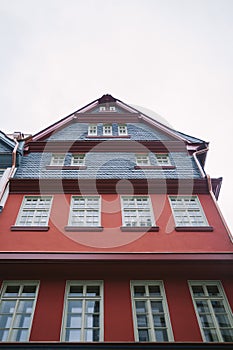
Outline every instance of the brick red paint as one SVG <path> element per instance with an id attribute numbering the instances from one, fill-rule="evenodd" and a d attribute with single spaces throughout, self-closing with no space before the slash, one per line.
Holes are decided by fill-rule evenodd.
<path id="1" fill-rule="evenodd" d="M 30 341 L 59 341 L 60 337 L 61 325 L 63 309 L 63 304 L 65 288 L 65 281 L 61 280 L 55 280 L 52 278 L 49 280 L 42 280 L 40 284 L 39 293 L 34 316 L 32 329 L 30 336 Z"/>
<path id="2" fill-rule="evenodd" d="M 71 194 L 57 194 L 53 196 L 52 208 L 49 223 L 50 228 L 48 232 L 11 232 L 10 227 L 15 224 L 16 219 L 23 198 L 23 194 L 11 194 L 3 211 L 0 217 L 1 237 L 1 251 L 47 251 L 112 252 L 204 252 L 232 252 L 232 246 L 226 230 L 213 201 L 210 195 L 199 195 L 199 198 L 205 212 L 209 225 L 213 226 L 214 232 L 175 232 L 175 225 L 167 195 L 151 194 L 151 198 L 157 226 L 159 226 L 159 232 L 121 232 L 120 227 L 122 224 L 120 201 L 120 196 L 105 194 L 101 196 L 102 200 L 102 207 L 101 222 L 104 227 L 103 232 L 65 232 L 64 229 L 68 222 Z"/>

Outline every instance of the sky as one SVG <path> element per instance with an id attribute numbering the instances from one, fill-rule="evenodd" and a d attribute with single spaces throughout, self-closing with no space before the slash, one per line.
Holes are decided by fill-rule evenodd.
<path id="1" fill-rule="evenodd" d="M 6 133 L 21 131 L 27 134 L 34 134 L 106 93 L 110 94 L 126 103 L 149 108 L 163 117 L 174 129 L 210 142 L 205 170 L 213 178 L 224 177 L 218 203 L 229 227 L 233 233 L 232 196 L 232 167 L 230 154 L 232 145 L 233 129 L 232 117 L 233 113 L 233 0 L 0 0 L 0 129 Z"/>

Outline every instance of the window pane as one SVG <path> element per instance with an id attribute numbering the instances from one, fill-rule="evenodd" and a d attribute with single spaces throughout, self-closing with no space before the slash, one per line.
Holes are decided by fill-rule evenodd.
<path id="1" fill-rule="evenodd" d="M 148 330 L 140 330 L 139 328 L 138 333 L 139 337 L 139 341 L 149 341 L 149 337 Z"/>
<path id="2" fill-rule="evenodd" d="M 155 315 L 153 317 L 154 322 L 154 326 L 157 327 L 166 327 L 166 325 L 164 316 L 160 315 L 162 316 L 158 315 L 159 316 Z"/>
<path id="3" fill-rule="evenodd" d="M 150 286 L 148 287 L 149 289 L 149 295 L 152 296 L 159 296 L 161 295 L 160 286 Z"/>
<path id="4" fill-rule="evenodd" d="M 0 328 L 0 341 L 7 341 L 8 336 L 9 332 L 9 330 L 1 330 Z"/>
<path id="5" fill-rule="evenodd" d="M 86 315 L 85 326 L 86 328 L 99 327 L 99 315 Z"/>
<path id="6" fill-rule="evenodd" d="M 86 330 L 85 331 L 85 341 L 99 341 L 99 329 L 88 329 Z"/>
<path id="7" fill-rule="evenodd" d="M 21 300 L 18 305 L 18 309 L 17 312 L 24 313 L 30 313 L 32 312 L 33 300 L 27 300 L 29 301 Z"/>
<path id="8" fill-rule="evenodd" d="M 136 312 L 139 313 L 145 313 L 147 312 L 147 308 L 146 303 L 145 301 L 137 301 L 135 302 L 136 308 Z"/>
<path id="9" fill-rule="evenodd" d="M 151 306 L 153 314 L 154 313 L 163 313 L 163 308 L 162 301 L 151 301 Z"/>
<path id="10" fill-rule="evenodd" d="M 218 320 L 219 327 L 231 327 L 231 326 L 228 316 L 225 314 L 216 314 L 217 322 Z"/>
<path id="11" fill-rule="evenodd" d="M 69 300 L 71 301 L 68 301 L 68 313 L 82 313 L 82 301 L 73 300 Z"/>
<path id="12" fill-rule="evenodd" d="M 12 319 L 12 315 L 1 315 L 0 318 L 0 329 L 7 328 L 9 328 L 11 324 Z"/>
<path id="13" fill-rule="evenodd" d="M 212 300 L 211 303 L 214 309 L 214 312 L 217 313 L 221 313 L 226 311 L 222 301 Z"/>
<path id="14" fill-rule="evenodd" d="M 210 285 L 212 286 L 208 286 L 206 287 L 208 292 L 209 296 L 220 296 L 220 293 L 218 287 L 215 285 Z"/>
<path id="15" fill-rule="evenodd" d="M 87 301 L 86 304 L 86 313 L 99 313 L 99 301 Z"/>
<path id="16" fill-rule="evenodd" d="M 213 319 L 212 319 L 211 315 L 200 315 L 200 319 L 203 327 L 210 327 L 208 328 L 214 327 Z"/>
<path id="17" fill-rule="evenodd" d="M 233 329 L 221 329 L 222 336 L 224 341 L 227 342 L 233 342 Z"/>
<path id="18" fill-rule="evenodd" d="M 11 341 L 21 341 L 21 342 L 29 340 L 28 339 L 28 330 L 26 329 L 13 329 L 12 333 L 11 334 Z"/>
<path id="19" fill-rule="evenodd" d="M 197 308 L 199 313 L 208 313 L 210 312 L 207 301 L 198 301 L 196 302 Z"/>
<path id="20" fill-rule="evenodd" d="M 204 290 L 202 286 L 192 286 L 192 290 L 195 297 L 202 296 L 204 296 L 205 295 Z"/>
<path id="21" fill-rule="evenodd" d="M 167 341 L 168 341 L 168 339 L 167 330 L 165 329 L 156 329 L 155 332 L 156 341 L 160 342 Z"/>
<path id="22" fill-rule="evenodd" d="M 139 328 L 142 327 L 146 327 L 148 326 L 148 322 L 147 317 L 146 315 L 137 315 L 137 324 Z"/>
<path id="23" fill-rule="evenodd" d="M 7 286 L 7 287 L 5 291 L 4 296 L 17 296 L 19 292 L 19 288 L 21 287 L 18 286 Z"/>
<path id="24" fill-rule="evenodd" d="M 30 324 L 31 315 L 27 315 L 21 314 L 23 315 L 17 315 L 15 318 L 13 326 L 15 328 L 29 328 Z"/>
<path id="25" fill-rule="evenodd" d="M 36 292 L 36 286 L 32 286 L 28 285 L 29 286 L 24 286 L 22 291 L 22 295 L 25 296 L 34 296 Z"/>
<path id="26" fill-rule="evenodd" d="M 67 317 L 67 327 L 70 328 L 81 328 L 81 324 L 82 316 L 81 314 L 68 314 Z"/>
<path id="27" fill-rule="evenodd" d="M 2 301 L 0 305 L 0 313 L 3 314 L 3 313 L 12 314 L 14 311 L 16 303 L 16 301 L 12 301 L 14 300 L 10 301 Z"/>
<path id="28" fill-rule="evenodd" d="M 134 296 L 144 296 L 146 292 L 145 291 L 145 287 L 143 286 L 134 286 Z"/>
<path id="29" fill-rule="evenodd" d="M 99 296 L 100 294 L 100 290 L 99 286 L 87 286 L 87 290 L 86 295 L 89 296 Z"/>
<path id="30" fill-rule="evenodd" d="M 215 330 L 211 329 L 204 329 L 204 333 L 206 341 L 211 342 L 218 342 L 218 338 Z"/>
<path id="31" fill-rule="evenodd" d="M 83 294 L 83 286 L 70 286 L 70 289 L 69 294 L 72 294 L 74 296 L 82 296 Z"/>
<path id="32" fill-rule="evenodd" d="M 66 329 L 65 341 L 72 341 L 70 342 L 74 341 L 79 342 L 81 339 L 81 331 L 78 329 Z"/>

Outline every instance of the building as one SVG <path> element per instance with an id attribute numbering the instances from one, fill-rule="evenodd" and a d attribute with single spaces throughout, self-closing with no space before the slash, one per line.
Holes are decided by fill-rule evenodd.
<path id="1" fill-rule="evenodd" d="M 10 180 L 10 191 L 0 217 L 0 264 L 1 284 L 0 331 L 1 347 L 7 349 L 157 349 L 233 349 L 233 321 L 232 238 L 217 204 L 222 179 L 211 179 L 205 172 L 204 168 L 208 145 L 206 141 L 179 132 L 147 115 L 143 112 L 109 95 L 105 95 L 34 135 L 24 140 L 24 153 L 16 172 Z"/>

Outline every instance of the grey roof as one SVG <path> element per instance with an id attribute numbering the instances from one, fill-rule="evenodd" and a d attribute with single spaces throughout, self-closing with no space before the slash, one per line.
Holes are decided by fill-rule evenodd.
<path id="1" fill-rule="evenodd" d="M 20 179 L 24 178 L 35 179 L 40 178 L 46 179 L 53 178 L 57 179 L 61 178 L 72 179 L 82 179 L 86 178 L 93 179 L 135 179 L 164 178 L 179 179 L 184 178 L 186 179 L 201 178 L 201 175 L 194 159 L 185 152 L 170 152 L 170 158 L 171 162 L 175 167 L 175 169 L 135 169 L 135 154 L 128 152 L 111 152 L 107 153 L 101 152 L 90 152 L 86 154 L 86 160 L 85 164 L 88 168 L 79 170 L 71 169 L 72 170 L 50 169 L 46 166 L 50 165 L 52 153 L 37 153 L 36 152 L 24 157 L 14 177 Z M 71 165 L 71 153 L 67 153 L 66 156 L 64 165 Z M 151 165 L 157 165 L 154 153 L 149 154 Z"/>

